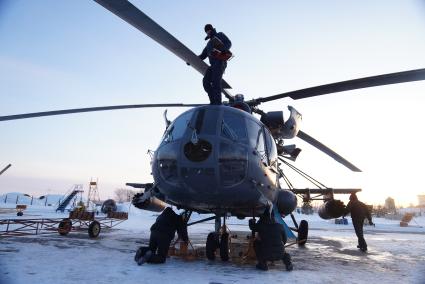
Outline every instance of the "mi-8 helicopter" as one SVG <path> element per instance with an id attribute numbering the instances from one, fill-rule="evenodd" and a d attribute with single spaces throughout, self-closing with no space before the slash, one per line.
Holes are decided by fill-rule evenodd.
<path id="1" fill-rule="evenodd" d="M 184 113 L 172 122 L 166 121 L 167 128 L 161 143 L 152 159 L 153 184 L 142 184 L 134 185 L 147 188 L 137 205 L 146 209 L 160 209 L 168 203 L 187 210 L 204 213 L 212 213 L 219 217 L 233 215 L 241 218 L 255 216 L 263 212 L 266 207 L 274 206 L 283 214 L 289 215 L 296 206 L 296 194 L 302 194 L 307 198 L 315 192 L 281 188 L 278 179 L 284 175 L 277 165 L 285 158 L 294 160 L 300 150 L 293 146 L 281 143 L 287 139 L 299 137 L 353 170 L 358 171 L 356 167 L 304 132 L 299 130 L 300 113 L 291 107 L 291 117 L 285 121 L 281 112 L 264 113 L 258 106 L 262 103 L 286 97 L 300 99 L 330 93 L 374 86 L 412 81 L 424 79 L 424 69 L 417 70 L 383 75 L 310 88 L 268 97 L 245 101 L 242 96 L 232 96 L 227 90 L 223 91 L 229 102 L 223 106 L 207 106 L 183 104 L 133 105 L 66 110 L 1 117 L 0 120 L 6 120 L 71 113 L 116 109 L 152 107 L 174 107 L 185 106 L 194 108 Z M 207 67 L 197 56 L 140 11 L 127 1 L 96 1 L 170 50 L 198 71 L 204 73 Z M 332 193 L 347 192 L 329 189 L 319 189 L 317 194 L 325 194 L 328 202 L 333 200 Z M 332 213 L 328 206 L 324 206 L 325 213 Z M 262 115 L 260 120 L 250 113 L 256 113 Z M 226 82 L 224 87 L 230 87 Z M 221 218 L 216 218 L 217 224 Z"/>

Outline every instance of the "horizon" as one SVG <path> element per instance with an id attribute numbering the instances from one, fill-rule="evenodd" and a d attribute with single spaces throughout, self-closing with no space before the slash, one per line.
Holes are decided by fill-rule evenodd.
<path id="1" fill-rule="evenodd" d="M 59 192 L 58 190 L 54 190 L 48 189 L 46 193 L 34 193 L 28 192 L 30 193 L 16 191 L 12 191 L 8 192 L 0 193 L 0 205 L 5 199 L 1 200 L 2 196 L 4 199 L 6 195 L 24 194 L 37 199 L 43 196 L 55 195 L 64 196 L 66 192 L 67 192 L 76 185 L 83 185 L 83 199 L 84 197 L 84 193 L 86 193 L 85 184 L 74 184 L 65 191 Z M 416 203 L 402 204 L 398 203 L 396 198 L 391 197 L 393 196 L 388 196 L 383 199 L 383 202 L 373 203 L 364 202 L 369 205 L 378 206 L 385 206 L 385 200 L 388 198 L 393 198 L 395 202 L 395 205 L 397 209 L 409 208 L 423 208 L 423 206 L 421 207 L 420 206 L 419 196 L 425 196 L 425 193 L 419 194 L 415 197 L 418 199 Z M 346 204 L 348 201 L 349 195 L 336 194 L 335 199 L 343 200 Z M 108 199 L 117 199 L 114 189 L 113 196 L 109 195 L 105 198 L 100 195 L 100 190 L 99 188 L 100 201 L 104 201 Z M 317 200 L 312 202 L 313 208 L 318 206 L 323 202 Z M 126 189 L 134 191 L 138 189 L 121 187 L 115 189 Z M 298 203 L 297 207 L 302 206 L 302 202 L 300 198 L 298 198 Z"/>

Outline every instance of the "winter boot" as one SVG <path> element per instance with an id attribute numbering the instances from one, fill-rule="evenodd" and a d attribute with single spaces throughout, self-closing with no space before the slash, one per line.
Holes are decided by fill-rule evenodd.
<path id="1" fill-rule="evenodd" d="M 261 270 L 266 271 L 268 270 L 268 266 L 266 262 L 258 262 L 258 264 L 256 266 L 257 269 Z"/>
<path id="2" fill-rule="evenodd" d="M 144 254 L 145 255 L 140 258 L 139 259 L 137 262 L 139 266 L 143 264 L 149 260 L 152 255 L 152 251 L 149 250 Z"/>
<path id="3" fill-rule="evenodd" d="M 293 265 L 291 261 L 291 256 L 287 253 L 285 252 L 283 256 L 283 259 L 282 260 L 284 264 L 287 271 L 292 271 L 293 269 Z"/>
<path id="4" fill-rule="evenodd" d="M 143 247 L 143 246 L 139 248 L 136 253 L 134 259 L 137 263 L 138 261 L 149 249 L 149 247 Z"/>

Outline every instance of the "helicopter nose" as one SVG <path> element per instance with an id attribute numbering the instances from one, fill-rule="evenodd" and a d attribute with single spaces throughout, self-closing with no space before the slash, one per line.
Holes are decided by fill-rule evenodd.
<path id="1" fill-rule="evenodd" d="M 184 186 L 184 192 L 189 195 L 190 195 L 192 200 L 198 200 L 198 202 L 202 202 L 207 196 L 211 197 L 211 196 L 216 194 L 219 188 L 218 186 L 215 167 L 211 166 L 209 167 L 202 162 L 198 167 L 190 166 L 181 166 L 181 175 L 182 183 Z"/>

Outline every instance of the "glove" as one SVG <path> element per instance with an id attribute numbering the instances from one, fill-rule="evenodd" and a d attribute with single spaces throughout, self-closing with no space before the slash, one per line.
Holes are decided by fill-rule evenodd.
<path id="1" fill-rule="evenodd" d="M 133 196 L 132 201 L 132 202 L 136 202 L 138 199 L 138 198 L 142 196 L 142 193 L 137 193 Z"/>
<path id="2" fill-rule="evenodd" d="M 254 219 L 250 219 L 249 222 L 249 227 L 251 227 L 255 225 L 255 220 Z"/>

